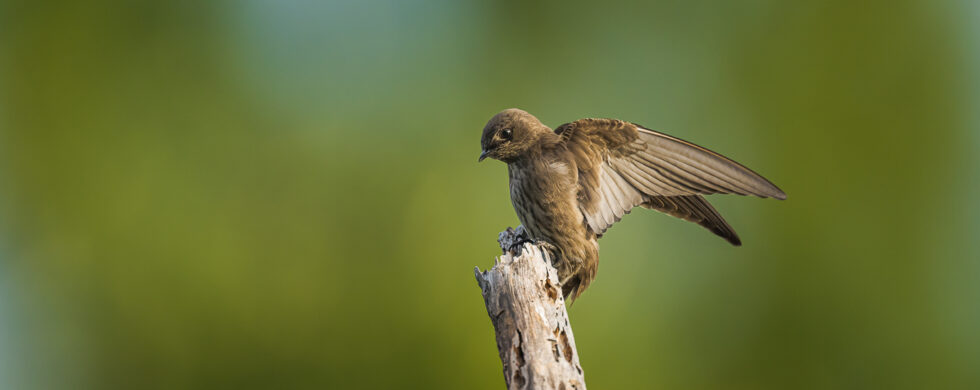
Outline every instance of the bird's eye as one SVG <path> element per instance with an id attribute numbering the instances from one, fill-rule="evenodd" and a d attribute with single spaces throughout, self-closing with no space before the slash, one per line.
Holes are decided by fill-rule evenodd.
<path id="1" fill-rule="evenodd" d="M 509 129 L 504 129 L 500 131 L 500 135 L 502 139 L 509 140 L 512 138 L 512 130 L 508 128 Z"/>

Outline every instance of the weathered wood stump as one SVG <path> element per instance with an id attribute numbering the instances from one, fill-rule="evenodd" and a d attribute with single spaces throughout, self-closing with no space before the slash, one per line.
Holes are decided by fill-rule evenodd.
<path id="1" fill-rule="evenodd" d="M 485 272 L 475 269 L 476 278 L 482 291 L 488 313 L 495 329 L 497 345 L 508 389 L 585 389 L 584 374 L 580 364 L 556 269 L 550 263 L 549 255 L 535 244 L 521 242 L 521 228 L 514 230 L 509 228 L 500 234 L 499 241 L 504 253 L 495 261 L 495 265 Z"/>

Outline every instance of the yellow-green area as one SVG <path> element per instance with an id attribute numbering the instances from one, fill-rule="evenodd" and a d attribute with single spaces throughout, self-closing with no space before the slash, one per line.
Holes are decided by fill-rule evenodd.
<path id="1" fill-rule="evenodd" d="M 666 1 L 625 3 L 597 1 L 158 1 L 0 2 L 0 389 L 500 389 L 504 385 L 492 329 L 472 269 L 492 266 L 498 231 L 519 224 L 509 201 L 505 164 L 477 160 L 481 128 L 494 113 L 511 106 L 526 109 L 551 127 L 583 117 L 613 117 L 632 121 L 714 149 L 761 173 L 787 192 L 788 201 L 730 196 L 709 197 L 745 243 L 738 249 L 697 226 L 646 210 L 634 211 L 603 237 L 598 278 L 569 311 L 582 364 L 592 389 L 978 389 L 980 378 L 980 7 L 969 1 Z"/>

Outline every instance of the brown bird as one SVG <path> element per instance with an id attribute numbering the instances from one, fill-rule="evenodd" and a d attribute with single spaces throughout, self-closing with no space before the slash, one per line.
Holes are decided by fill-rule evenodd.
<path id="1" fill-rule="evenodd" d="M 786 195 L 771 182 L 745 167 L 719 154 L 694 144 L 632 123 L 614 119 L 583 119 L 562 125 L 553 131 L 532 115 L 520 109 L 507 109 L 495 115 L 483 129 L 479 162 L 488 157 L 508 163 L 511 201 L 528 237 L 549 250 L 560 279 L 564 296 L 574 302 L 595 278 L 598 264 L 598 239 L 615 223 L 637 206 L 656 210 L 701 225 L 736 246 L 741 245 L 740 239 L 731 227 L 702 195 L 709 194 L 734 194 L 785 199 Z"/>

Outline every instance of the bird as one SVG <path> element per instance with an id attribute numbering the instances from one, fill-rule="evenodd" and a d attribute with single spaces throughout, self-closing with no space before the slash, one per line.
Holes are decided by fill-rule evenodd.
<path id="1" fill-rule="evenodd" d="M 655 210 L 702 226 L 735 246 L 741 246 L 741 240 L 733 229 L 703 195 L 713 194 L 737 194 L 785 200 L 786 194 L 767 179 L 727 157 L 690 142 L 623 120 L 603 118 L 586 118 L 563 124 L 553 130 L 526 111 L 512 107 L 495 114 L 482 129 L 480 162 L 488 157 L 506 163 L 508 168 L 510 198 L 527 240 L 549 251 L 552 264 L 557 269 L 563 297 L 571 303 L 578 299 L 596 277 L 599 254 L 598 240 L 614 224 L 636 207 Z"/>

